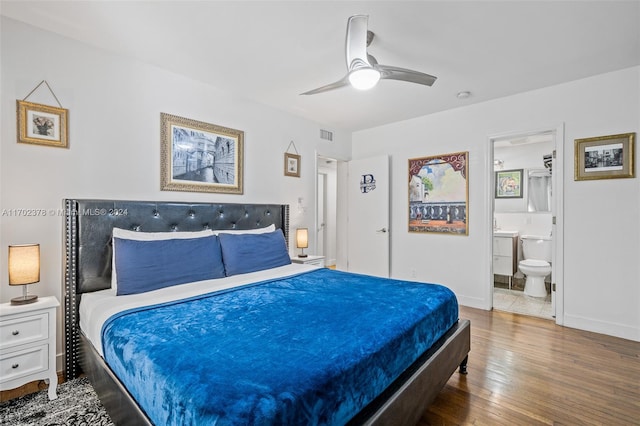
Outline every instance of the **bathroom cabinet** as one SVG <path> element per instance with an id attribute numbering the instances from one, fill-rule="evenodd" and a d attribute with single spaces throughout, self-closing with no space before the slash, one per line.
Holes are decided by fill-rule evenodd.
<path id="1" fill-rule="evenodd" d="M 509 276 L 509 289 L 511 289 L 513 277 L 517 269 L 517 246 L 518 236 L 504 236 L 494 235 L 493 240 L 493 273 L 499 275 Z"/>

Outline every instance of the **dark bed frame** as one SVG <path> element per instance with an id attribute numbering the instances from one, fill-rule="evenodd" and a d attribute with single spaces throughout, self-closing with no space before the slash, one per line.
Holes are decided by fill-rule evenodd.
<path id="1" fill-rule="evenodd" d="M 111 235 L 114 227 L 146 232 L 196 231 L 204 229 L 253 229 L 274 225 L 283 231 L 287 243 L 289 232 L 289 206 L 274 204 L 234 204 L 66 199 L 65 204 L 65 379 L 69 380 L 78 376 L 83 372 L 87 375 L 103 405 L 116 425 L 151 425 L 150 421 L 79 328 L 78 306 L 83 293 L 111 288 Z M 378 397 L 351 420 L 349 424 L 414 425 L 459 366 L 461 374 L 466 374 L 467 357 L 470 350 L 470 324 L 468 320 L 459 320 L 456 324 Z"/>

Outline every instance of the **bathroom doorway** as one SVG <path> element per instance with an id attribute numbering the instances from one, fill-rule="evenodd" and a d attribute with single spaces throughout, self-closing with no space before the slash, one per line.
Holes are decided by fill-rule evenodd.
<path id="1" fill-rule="evenodd" d="M 491 226 L 491 264 L 490 291 L 493 309 L 546 318 L 562 324 L 562 256 L 561 225 L 562 191 L 562 163 L 563 127 L 489 137 L 491 195 L 490 210 Z M 526 247 L 536 249 L 525 251 Z"/>

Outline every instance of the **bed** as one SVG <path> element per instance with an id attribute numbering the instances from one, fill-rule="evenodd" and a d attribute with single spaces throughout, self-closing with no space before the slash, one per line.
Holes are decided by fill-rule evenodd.
<path id="1" fill-rule="evenodd" d="M 458 367 L 465 374 L 470 345 L 470 323 L 457 317 L 457 302 L 446 287 L 370 277 L 302 265 L 293 265 L 281 254 L 287 252 L 289 213 L 287 204 L 219 204 L 67 199 L 65 203 L 65 376 L 68 380 L 85 372 L 115 424 L 414 424 Z M 198 265 L 179 272 L 182 254 L 196 264 L 202 253 L 212 253 L 211 244 L 219 244 L 221 270 L 209 268 L 209 256 Z M 148 269 L 140 267 L 160 245 L 172 256 Z M 138 236 L 156 234 L 161 241 L 139 241 Z M 268 253 L 255 262 L 246 262 L 252 253 Z M 175 271 L 179 285 L 161 283 L 165 276 L 169 282 Z M 163 237 L 184 234 L 185 240 Z M 418 313 L 433 308 L 434 314 Z"/>

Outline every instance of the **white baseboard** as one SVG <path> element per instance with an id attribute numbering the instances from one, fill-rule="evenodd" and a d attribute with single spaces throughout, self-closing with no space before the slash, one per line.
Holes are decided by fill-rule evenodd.
<path id="1" fill-rule="evenodd" d="M 603 334 L 635 341 L 640 341 L 640 328 L 628 325 L 611 322 L 596 320 L 578 315 L 569 314 L 565 310 L 563 320 L 563 326 Z"/>
<path id="2" fill-rule="evenodd" d="M 487 303 L 487 300 L 483 298 L 476 298 L 464 296 L 457 296 L 459 304 L 467 307 L 485 310 L 489 310 L 490 308 Z"/>

